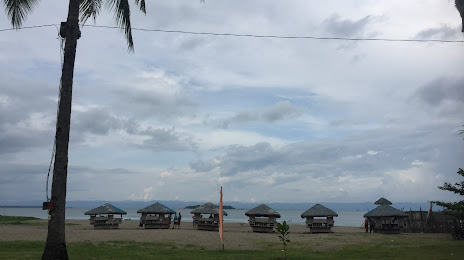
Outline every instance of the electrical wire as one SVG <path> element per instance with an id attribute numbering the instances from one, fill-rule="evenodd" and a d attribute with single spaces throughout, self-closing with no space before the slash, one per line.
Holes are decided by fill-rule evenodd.
<path id="1" fill-rule="evenodd" d="M 454 40 L 432 39 L 405 39 L 383 38 L 360 38 L 338 37 L 328 37 L 306 36 L 296 36 L 274 35 L 243 34 L 228 33 L 201 32 L 178 30 L 150 29 L 144 28 L 136 28 L 132 27 L 131 29 L 135 31 L 153 32 L 186 34 L 197 35 L 225 36 L 236 37 L 263 38 L 288 39 L 316 40 L 327 40 L 350 41 L 366 41 L 389 42 L 424 42 L 447 43 L 464 43 L 464 40 Z M 29 29 L 45 27 L 56 26 L 56 24 L 51 24 L 47 25 L 41 25 L 18 28 L 16 29 L 12 28 L 4 29 L 0 29 L 0 32 L 7 31 L 25 29 Z M 107 28 L 105 29 L 121 29 L 120 27 L 114 26 L 92 25 L 87 25 L 81 24 L 82 27 Z"/>

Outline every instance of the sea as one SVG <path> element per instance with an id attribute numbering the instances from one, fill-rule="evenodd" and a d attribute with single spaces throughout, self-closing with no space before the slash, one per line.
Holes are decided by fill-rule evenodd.
<path id="1" fill-rule="evenodd" d="M 48 219 L 47 211 L 37 207 L 0 207 L 0 215 L 7 216 L 23 216 L 36 217 L 42 219 Z M 363 215 L 368 211 L 337 211 L 338 217 L 334 218 L 336 226 L 343 226 L 360 227 L 363 225 L 364 221 Z M 288 224 L 301 225 L 305 225 L 305 219 L 301 218 L 301 214 L 306 210 L 277 210 L 282 217 L 276 221 L 281 222 L 285 220 Z M 224 223 L 248 223 L 248 217 L 244 214 L 248 209 L 229 209 L 224 210 L 227 214 L 224 218 Z M 79 219 L 77 220 L 89 219 L 89 216 L 83 214 L 91 208 L 66 208 L 66 219 Z M 182 222 L 191 222 L 192 218 L 191 209 L 183 209 L 175 209 L 175 211 L 182 214 Z M 141 214 L 137 213 L 137 209 L 124 209 L 128 214 L 123 216 L 124 219 L 133 220 L 138 220 Z"/>

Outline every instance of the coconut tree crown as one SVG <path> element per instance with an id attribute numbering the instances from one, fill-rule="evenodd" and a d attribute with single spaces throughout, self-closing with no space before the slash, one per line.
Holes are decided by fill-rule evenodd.
<path id="1" fill-rule="evenodd" d="M 80 20 L 85 23 L 88 19 L 92 17 L 95 23 L 96 17 L 100 12 L 103 5 L 105 5 L 109 10 L 114 12 L 114 16 L 117 26 L 124 30 L 125 37 L 130 51 L 133 51 L 134 47 L 131 30 L 130 9 L 129 0 L 79 0 L 79 6 Z M 17 29 L 21 27 L 23 22 L 32 11 L 35 6 L 37 5 L 40 0 L 2 0 L 6 12 L 12 24 L 13 28 Z M 135 0 L 135 3 L 142 12 L 146 14 L 146 9 L 145 0 Z"/>

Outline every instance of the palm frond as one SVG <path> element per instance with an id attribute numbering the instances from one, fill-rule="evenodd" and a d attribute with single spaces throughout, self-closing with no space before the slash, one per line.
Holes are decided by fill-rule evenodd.
<path id="1" fill-rule="evenodd" d="M 135 0 L 135 3 L 139 6 L 141 11 L 145 14 L 146 14 L 146 11 L 145 0 Z"/>
<path id="2" fill-rule="evenodd" d="M 5 10 L 12 24 L 13 28 L 17 29 L 20 28 L 23 22 L 26 18 L 28 14 L 32 12 L 32 10 L 39 1 L 40 0 L 3 0 L 3 4 L 5 8 Z"/>
<path id="3" fill-rule="evenodd" d="M 92 17 L 94 21 L 95 24 L 96 20 L 96 17 L 100 12 L 102 5 L 102 0 L 81 0 L 80 3 L 79 8 L 79 12 L 81 16 L 80 20 L 84 23 L 86 22 L 88 18 Z"/>
<path id="4" fill-rule="evenodd" d="M 119 27 L 124 30 L 124 32 L 128 45 L 129 52 L 134 50 L 132 35 L 131 30 L 130 11 L 130 7 L 128 1 L 129 0 L 107 0 L 107 5 L 109 9 L 114 11 L 115 13 L 114 17 L 115 15 L 116 22 L 118 26 Z"/>

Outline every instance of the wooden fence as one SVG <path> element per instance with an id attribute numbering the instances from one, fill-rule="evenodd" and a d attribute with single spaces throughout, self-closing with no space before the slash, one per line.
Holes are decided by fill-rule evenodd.
<path id="1" fill-rule="evenodd" d="M 448 215 L 443 214 L 443 212 L 431 212 L 430 217 L 427 211 L 406 211 L 408 216 L 405 220 L 405 232 L 418 233 L 422 232 L 427 233 L 451 233 L 453 225 L 455 223 L 456 219 Z"/>

